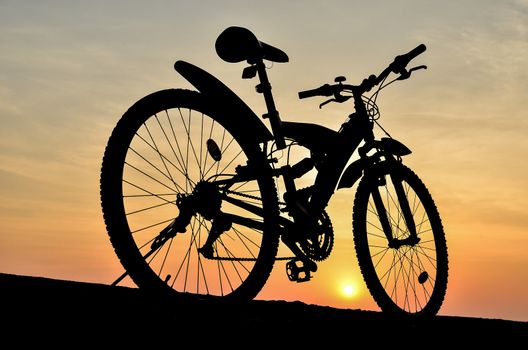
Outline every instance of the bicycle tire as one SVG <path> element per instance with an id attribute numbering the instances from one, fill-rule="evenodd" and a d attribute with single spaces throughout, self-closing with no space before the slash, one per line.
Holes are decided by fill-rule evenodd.
<path id="1" fill-rule="evenodd" d="M 208 235 L 212 222 L 195 212 L 185 233 L 178 233 L 152 254 L 148 253 L 149 246 L 162 229 L 178 215 L 176 201 L 177 193 L 190 194 L 197 183 L 212 175 L 233 174 L 236 166 L 248 161 L 265 169 L 270 166 L 258 144 L 240 136 L 240 132 L 248 132 L 225 117 L 219 119 L 205 97 L 200 92 L 181 89 L 168 89 L 152 93 L 139 100 L 118 121 L 108 141 L 103 158 L 100 177 L 100 194 L 103 217 L 112 246 L 121 263 L 135 284 L 140 288 L 179 294 L 192 294 L 241 300 L 252 300 L 263 287 L 272 271 L 279 242 L 279 236 L 275 225 L 278 214 L 277 192 L 273 178 L 264 171 L 253 181 L 249 181 L 237 189 L 238 193 L 250 193 L 243 200 L 260 203 L 263 215 L 255 219 L 263 223 L 263 231 L 251 230 L 234 224 L 214 242 L 215 259 L 205 258 L 198 251 Z M 206 140 L 214 140 L 222 153 L 221 160 L 215 160 L 206 146 Z"/>
<path id="2" fill-rule="evenodd" d="M 448 255 L 444 229 L 438 210 L 429 191 L 419 177 L 409 168 L 399 162 L 397 166 L 380 165 L 381 174 L 372 172 L 362 178 L 358 186 L 354 201 L 353 218 L 354 242 L 359 266 L 370 293 L 382 311 L 400 316 L 427 317 L 436 315 L 443 304 L 447 288 L 448 272 Z M 375 188 L 379 188 L 392 229 L 398 239 L 402 239 L 408 236 L 408 230 L 401 212 L 396 194 L 392 193 L 390 176 L 386 176 L 393 171 L 398 171 L 413 213 L 415 224 L 420 240 L 416 245 L 403 245 L 398 248 L 389 248 L 387 239 L 383 233 L 376 208 L 373 203 L 371 193 Z M 385 177 L 385 184 L 380 186 L 380 177 Z"/>

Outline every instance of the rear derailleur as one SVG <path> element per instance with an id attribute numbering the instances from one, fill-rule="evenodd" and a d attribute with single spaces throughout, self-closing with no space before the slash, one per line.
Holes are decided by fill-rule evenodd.
<path id="1" fill-rule="evenodd" d="M 179 210 L 179 215 L 164 229 L 160 233 L 154 240 L 150 249 L 154 250 L 160 247 L 169 239 L 173 237 L 178 233 L 182 233 L 186 232 L 186 228 L 190 223 L 193 216 L 199 214 L 205 219 L 212 222 L 211 228 L 206 242 L 198 250 L 205 258 L 212 258 L 214 253 L 213 243 L 225 232 L 231 228 L 232 222 L 229 216 L 221 211 L 221 205 L 222 201 L 220 192 L 215 184 L 204 181 L 197 184 L 191 194 L 178 194 L 176 204 Z"/>

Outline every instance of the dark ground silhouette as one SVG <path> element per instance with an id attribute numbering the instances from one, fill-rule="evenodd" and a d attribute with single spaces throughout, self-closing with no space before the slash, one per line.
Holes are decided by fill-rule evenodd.
<path id="1" fill-rule="evenodd" d="M 0 287 L 3 342 L 15 341 L 15 348 L 23 348 L 31 344 L 87 348 L 92 345 L 102 349 L 112 345 L 160 345 L 171 348 L 257 348 L 270 347 L 283 348 L 296 345 L 313 349 L 316 344 L 326 349 L 359 348 L 360 343 L 369 347 L 388 346 L 399 348 L 424 348 L 433 345 L 488 345 L 500 342 L 504 348 L 513 348 L 515 344 L 525 344 L 528 340 L 528 323 L 507 320 L 446 316 L 438 316 L 426 321 L 414 322 L 394 319 L 380 312 L 332 308 L 296 302 L 255 300 L 247 303 L 231 304 L 194 298 L 180 299 L 160 297 L 135 288 L 7 274 L 0 274 Z"/>

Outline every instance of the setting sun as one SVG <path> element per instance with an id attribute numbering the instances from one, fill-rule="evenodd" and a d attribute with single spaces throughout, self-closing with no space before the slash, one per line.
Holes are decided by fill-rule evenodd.
<path id="1" fill-rule="evenodd" d="M 448 294 L 432 297 L 442 315 L 528 321 L 528 161 L 528 125 L 526 105 L 528 69 L 528 0 L 404 1 L 371 1 L 358 8 L 360 1 L 294 1 L 136 1 L 127 3 L 104 1 L 0 1 L 0 253 L 0 273 L 138 287 L 123 265 L 153 267 L 140 281 L 161 275 L 160 283 L 210 294 L 227 294 L 247 281 L 240 293 L 266 300 L 284 300 L 349 309 L 381 310 L 371 292 L 402 303 L 421 306 L 433 295 L 429 289 L 438 281 Z M 427 190 L 403 189 L 412 202 L 412 213 L 392 205 L 400 200 L 374 181 L 356 197 L 366 164 L 389 170 L 374 158 L 364 163 L 356 150 L 349 159 L 328 155 L 330 149 L 346 153 L 364 137 L 334 137 L 357 116 L 354 95 L 299 97 L 299 91 L 329 92 L 317 88 L 346 79 L 343 85 L 371 84 L 370 75 L 379 75 L 395 58 L 423 44 L 428 48 L 406 68 L 428 67 L 399 78 L 379 95 L 372 95 L 381 112 L 355 131 L 373 126 L 372 136 L 401 142 L 413 152 L 397 160 L 414 172 L 412 183 L 423 183 Z M 270 45 L 287 56 L 266 53 L 267 82 L 260 85 L 254 71 L 253 59 L 226 61 L 216 51 L 217 38 L 230 26 L 244 27 L 267 45 L 254 44 L 248 52 Z M 119 124 L 126 136 L 112 136 L 120 120 L 139 99 L 159 92 L 167 106 L 157 106 L 158 97 L 136 104 L 138 117 Z M 189 96 L 215 118 L 187 107 L 156 114 Z M 287 137 L 297 140 L 281 150 L 269 133 L 284 123 Z M 430 219 L 420 204 L 425 193 L 431 195 L 440 218 Z M 400 237 L 412 216 L 417 218 L 421 239 Z M 101 177 L 105 151 L 111 136 L 113 154 L 105 160 L 105 214 L 102 207 Z M 286 185 L 300 194 L 286 206 Z M 432 225 L 445 231 L 445 240 L 435 241 Z M 328 164 L 348 162 L 346 176 Z M 440 260 L 450 263 L 438 270 L 437 242 L 442 244 Z M 397 237 L 389 247 L 383 225 Z M 392 141 L 383 141 L 387 151 L 401 152 Z M 273 177 L 261 175 L 254 157 Z M 278 174 L 300 175 L 285 182 Z M 313 220 L 317 220 L 317 236 L 310 234 Z M 228 136 L 232 131 L 243 139 L 242 143 Z M 383 157 L 373 149 L 366 158 Z M 324 210 L 324 215 L 314 216 L 310 209 Z M 280 235 L 291 233 L 296 235 L 286 242 Z M 383 206 L 395 217 L 385 219 Z M 270 99 L 261 94 L 271 86 Z M 270 100 L 276 108 L 267 114 Z"/>
<path id="2" fill-rule="evenodd" d="M 342 287 L 342 292 L 343 296 L 347 298 L 351 298 L 357 295 L 357 289 L 354 285 L 350 284 L 347 284 Z"/>

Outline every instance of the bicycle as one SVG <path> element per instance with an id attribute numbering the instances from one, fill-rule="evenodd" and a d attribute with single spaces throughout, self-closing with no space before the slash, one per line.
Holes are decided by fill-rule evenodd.
<path id="1" fill-rule="evenodd" d="M 267 110 L 262 118 L 270 121 L 271 131 L 236 94 L 210 73 L 181 59 L 174 64 L 175 69 L 197 89 L 166 89 L 149 94 L 132 105 L 117 123 L 107 143 L 101 167 L 100 190 L 102 210 L 110 241 L 125 271 L 112 285 L 118 284 L 128 274 L 138 287 L 180 295 L 197 295 L 225 300 L 250 300 L 256 297 L 267 281 L 277 260 L 285 260 L 287 277 L 293 282 L 310 281 L 319 263 L 330 256 L 334 242 L 333 226 L 325 209 L 336 190 L 350 188 L 357 184 L 352 212 L 354 244 L 361 273 L 372 296 L 383 312 L 406 316 L 429 316 L 437 314 L 445 298 L 448 275 L 448 254 L 444 230 L 439 212 L 427 187 L 411 169 L 403 164 L 402 157 L 412 153 L 405 145 L 391 137 L 380 125 L 376 99 L 381 89 L 396 81 L 409 78 L 412 72 L 426 67 L 406 68 L 410 61 L 427 49 L 423 43 L 404 55 L 397 56 L 378 76 L 372 74 L 358 85 L 345 84 L 345 77 L 336 77 L 334 83 L 299 92 L 299 98 L 320 96 L 331 97 L 319 107 L 331 102 L 342 103 L 352 99 L 355 109 L 337 131 L 315 124 L 283 121 L 276 109 L 264 62 L 288 63 L 288 56 L 282 50 L 258 40 L 250 30 L 240 27 L 227 27 L 214 43 L 218 54 L 227 63 L 247 62 L 242 79 L 258 78 L 257 93 L 263 94 Z M 311 172 L 316 174 L 312 186 L 297 188 L 296 181 Z M 300 147 L 309 155 L 294 163 L 292 149 Z M 379 126 L 387 136 L 375 139 L 374 126 Z M 284 194 L 279 196 L 277 186 L 284 186 Z M 392 81 L 386 81 L 390 74 L 398 74 Z M 349 162 L 356 151 L 360 158 Z M 377 86 L 372 96 L 365 95 Z"/>

